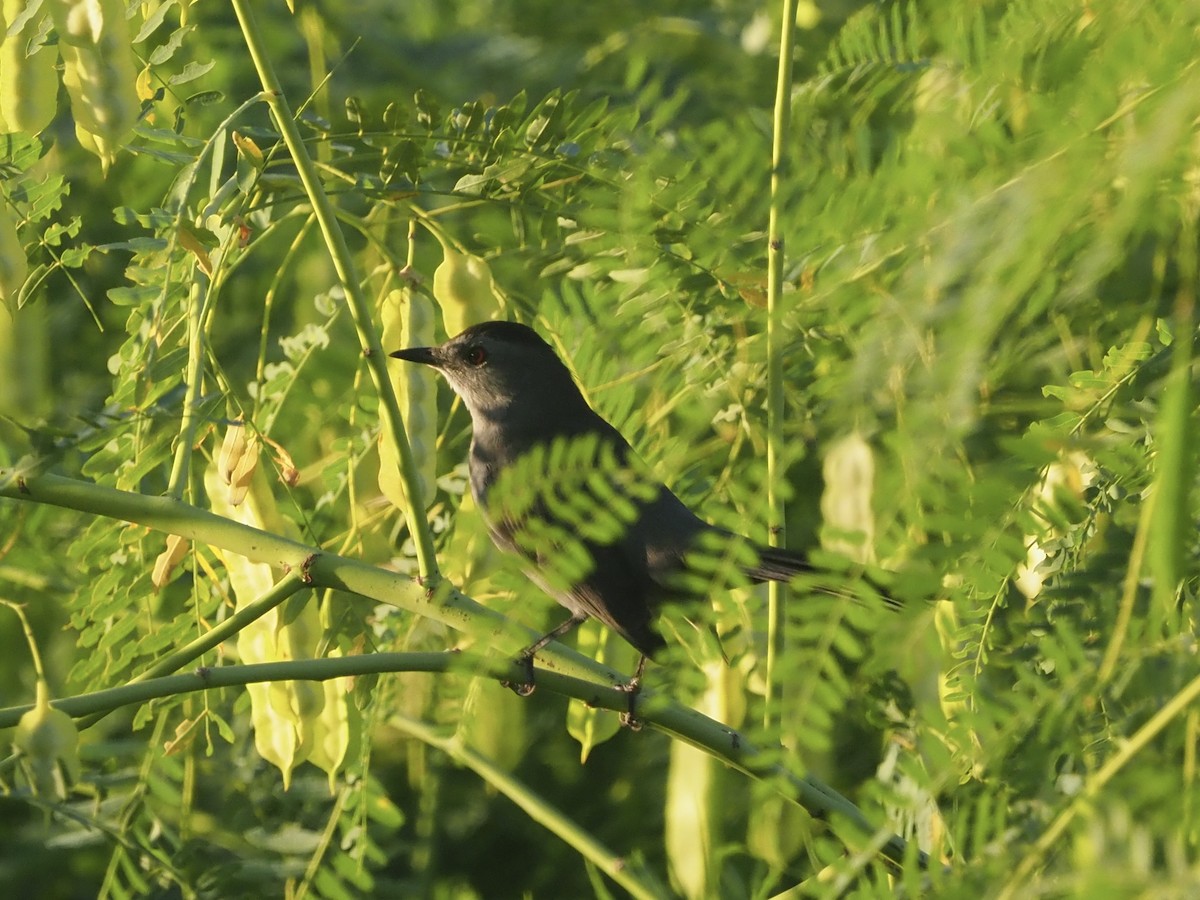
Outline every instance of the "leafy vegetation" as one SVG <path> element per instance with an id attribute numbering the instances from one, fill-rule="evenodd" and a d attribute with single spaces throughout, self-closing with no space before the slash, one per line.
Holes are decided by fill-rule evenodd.
<path id="1" fill-rule="evenodd" d="M 779 11 L 749 4 L 365 3 L 272 7 L 234 4 L 135 3 L 127 21 L 142 112 L 130 135 L 87 140 L 111 88 L 124 128 L 130 84 L 66 87 L 45 131 L 0 135 L 1 212 L 17 230 L 0 236 L 0 587 L 0 639 L 0 725 L 19 750 L 0 763 L 0 884 L 36 896 L 740 896 L 913 896 L 1192 896 L 1200 885 L 1196 757 L 1199 716 L 1194 343 L 1200 189 L 1200 10 L 1172 2 L 801 3 L 779 193 L 769 191 Z M 786 497 L 786 544 L 813 548 L 830 570 L 787 591 L 771 669 L 764 595 L 730 583 L 728 547 L 701 556 L 713 604 L 663 621 L 671 648 L 648 671 L 641 732 L 617 728 L 615 681 L 636 662 L 628 647 L 593 627 L 539 657 L 539 691 L 525 700 L 502 688 L 513 652 L 563 615 L 490 542 L 466 489 L 467 416 L 444 387 L 430 394 L 384 360 L 380 335 L 428 334 L 431 295 L 436 339 L 470 314 L 529 321 L 567 360 L 592 404 L 630 439 L 649 470 L 715 524 L 766 542 L 768 484 Z M 48 0 L 12 25 L 1 60 L 76 59 L 87 33 L 53 27 Z M 773 209 L 783 241 L 782 293 L 767 300 L 767 225 Z M 622 528 L 626 516 L 594 488 L 595 510 L 571 509 L 581 527 Z M 906 606 L 892 615 L 857 571 L 862 563 Z M 766 336 L 770 314 L 783 379 L 773 396 Z M 49 699 L 80 726 L 75 746 Z M 783 477 L 767 478 L 768 444 Z"/>

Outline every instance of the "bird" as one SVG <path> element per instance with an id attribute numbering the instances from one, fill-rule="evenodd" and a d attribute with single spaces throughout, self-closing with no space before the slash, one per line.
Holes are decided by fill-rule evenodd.
<path id="1" fill-rule="evenodd" d="M 463 402 L 471 417 L 472 433 L 468 457 L 469 485 L 493 541 L 501 550 L 523 558 L 528 576 L 571 614 L 568 619 L 524 649 L 519 656 L 528 681 L 513 688 L 523 695 L 533 690 L 533 658 L 545 646 L 589 618 L 598 619 L 642 654 L 628 689 L 636 692 L 646 661 L 666 646 L 654 623 L 664 604 L 687 597 L 687 580 L 698 550 L 741 544 L 742 575 L 751 582 L 787 581 L 816 569 L 805 553 L 755 543 L 704 521 L 650 473 L 618 430 L 592 409 L 562 359 L 534 329 L 521 323 L 496 320 L 472 325 L 440 345 L 402 349 L 388 354 L 395 359 L 435 367 Z"/>

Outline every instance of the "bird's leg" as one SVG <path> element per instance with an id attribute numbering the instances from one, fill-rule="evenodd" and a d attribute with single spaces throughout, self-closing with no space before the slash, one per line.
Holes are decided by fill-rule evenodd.
<path id="1" fill-rule="evenodd" d="M 515 660 L 525 670 L 525 678 L 522 682 L 516 683 L 502 680 L 501 685 L 509 688 L 522 697 L 531 695 L 535 689 L 534 668 L 534 658 L 536 654 L 552 641 L 564 635 L 576 627 L 585 620 L 586 616 L 574 614 L 571 617 L 522 650 Z"/>
<path id="2" fill-rule="evenodd" d="M 511 689 L 520 697 L 527 697 L 535 691 L 534 674 L 534 658 L 532 654 L 527 654 L 523 651 L 515 660 L 522 668 L 524 672 L 524 677 L 522 681 L 514 683 L 506 680 L 501 682 L 502 686 Z"/>
<path id="3" fill-rule="evenodd" d="M 640 683 L 648 657 L 643 652 L 640 656 L 634 675 L 626 682 L 617 686 L 621 690 L 625 691 L 628 695 L 627 710 L 619 715 L 619 721 L 622 726 L 628 727 L 634 731 L 642 730 L 642 721 L 636 717 L 635 712 L 636 701 L 641 689 Z"/>

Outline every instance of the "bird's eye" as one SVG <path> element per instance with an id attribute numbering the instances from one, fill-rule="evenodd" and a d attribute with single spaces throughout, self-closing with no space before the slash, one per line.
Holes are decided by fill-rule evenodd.
<path id="1" fill-rule="evenodd" d="M 465 356 L 466 362 L 472 366 L 477 367 L 483 365 L 487 359 L 487 352 L 482 346 L 476 345 L 467 349 Z"/>

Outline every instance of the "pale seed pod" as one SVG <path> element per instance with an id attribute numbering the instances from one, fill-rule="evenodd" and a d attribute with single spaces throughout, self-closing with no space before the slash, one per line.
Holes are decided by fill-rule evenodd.
<path id="1" fill-rule="evenodd" d="M 0 4 L 0 42 L 4 41 L 8 25 L 7 20 L 4 14 L 4 7 Z M 4 119 L 2 109 L 4 104 L 0 103 L 0 133 L 10 133 L 11 130 Z M 1 61 L 0 64 L 0 91 L 2 91 L 4 86 L 3 66 Z M 0 52 L 0 60 L 4 57 Z"/>
<path id="2" fill-rule="evenodd" d="M 494 280 L 487 262 L 478 256 L 462 253 L 443 243 L 443 261 L 434 272 L 432 292 L 440 307 L 447 336 L 453 337 L 470 325 L 494 319 L 501 313 L 501 307 L 494 286 Z"/>
<path id="3" fill-rule="evenodd" d="M 321 716 L 325 703 L 324 685 L 310 681 L 273 682 L 270 702 L 279 714 L 290 723 L 296 734 L 296 762 L 308 759 L 316 743 L 317 719 Z M 315 597 L 296 598 L 301 604 L 297 613 L 275 631 L 276 658 L 296 660 L 313 658 L 324 634 Z M 281 623 L 286 617 L 282 609 L 275 611 Z"/>
<path id="4" fill-rule="evenodd" d="M 156 559 L 152 574 L 152 583 L 157 591 L 168 583 L 174 570 L 190 549 L 190 541 L 178 535 L 168 535 L 166 543 L 166 547 Z"/>
<path id="5" fill-rule="evenodd" d="M 301 721 L 297 711 L 299 705 L 288 682 L 247 684 L 251 702 L 251 718 L 256 750 L 263 759 L 280 769 L 286 790 L 295 766 L 304 760 L 307 752 L 300 738 Z M 281 627 L 280 611 L 276 607 L 238 631 L 236 647 L 240 660 L 247 664 L 282 661 L 292 658 L 290 644 L 278 640 Z M 238 611 L 272 589 L 274 578 L 270 566 L 230 552 L 217 551 L 224 563 Z M 219 459 L 205 470 L 204 479 L 212 510 L 216 514 L 259 528 L 266 527 L 253 502 L 234 507 L 229 500 L 228 474 Z M 230 433 L 244 431 L 240 423 L 226 432 L 226 442 L 236 443 L 239 437 Z"/>
<path id="6" fill-rule="evenodd" d="M 115 159 L 118 147 L 99 137 L 84 128 L 77 122 L 74 128 L 77 140 L 81 147 L 99 158 L 102 164 L 102 168 L 106 173 L 108 168 Z"/>
<path id="7" fill-rule="evenodd" d="M 240 421 L 236 421 L 229 424 L 227 428 L 217 462 L 218 471 L 223 481 L 228 485 L 232 482 L 234 472 L 245 453 L 246 443 L 244 424 Z"/>
<path id="8" fill-rule="evenodd" d="M 874 515 L 872 509 L 874 478 L 874 457 L 872 449 L 859 432 L 854 431 L 835 442 L 827 451 L 823 466 L 825 489 L 821 499 L 821 508 L 825 523 L 823 545 L 859 562 L 872 562 L 874 558 Z"/>
<path id="9" fill-rule="evenodd" d="M 57 106 L 58 78 L 56 68 L 58 60 L 57 48 L 45 43 L 28 56 L 30 41 L 38 30 L 40 16 L 33 16 L 28 19 L 20 31 L 6 38 L 0 46 L 0 121 L 3 132 L 24 132 L 35 134 L 47 127 L 54 117 Z M 4 0 L 0 6 L 0 38 L 8 24 L 13 24 L 26 7 L 26 0 Z"/>
<path id="10" fill-rule="evenodd" d="M 230 503 L 234 506 L 240 505 L 245 498 L 250 488 L 251 481 L 257 468 L 261 447 L 260 441 L 255 437 L 251 437 L 247 442 L 245 451 L 232 472 L 230 480 Z"/>
<path id="11" fill-rule="evenodd" d="M 137 71 L 132 50 L 123 0 L 51 0 L 51 11 L 60 39 L 60 51 L 64 62 L 63 78 L 77 127 L 90 134 L 95 140 L 82 144 L 108 161 L 125 140 L 141 112 L 136 90 Z"/>
<path id="12" fill-rule="evenodd" d="M 420 480 L 421 497 L 427 505 L 433 500 L 436 480 L 436 375 L 424 367 L 407 365 L 397 361 L 390 369 L 392 382 Z M 382 301 L 380 312 L 383 346 L 397 349 L 435 344 L 433 306 L 427 297 L 415 291 L 392 290 Z M 381 407 L 380 467 L 378 479 L 381 492 L 397 507 L 405 508 L 404 491 L 399 469 L 399 453 L 393 442 L 386 410 Z"/>
<path id="13" fill-rule="evenodd" d="M 337 774 L 341 767 L 350 744 L 351 732 L 351 715 L 347 696 L 352 684 L 351 678 L 337 678 L 323 681 L 324 706 L 312 723 L 312 746 L 307 760 L 328 773 L 331 794 L 335 791 Z M 341 650 L 333 648 L 328 655 L 335 658 L 342 655 Z"/>
<path id="14" fill-rule="evenodd" d="M 17 296 L 28 274 L 28 261 L 17 232 L 11 208 L 4 198 L 0 195 L 0 301 L 15 309 Z"/>
<path id="15" fill-rule="evenodd" d="M 81 769 L 78 754 L 78 731 L 72 718 L 65 712 L 50 705 L 49 689 L 44 680 L 37 682 L 37 698 L 35 706 L 24 714 L 18 722 L 13 738 L 13 746 L 28 765 L 33 793 L 38 796 L 64 798 L 68 784 L 79 779 Z"/>

